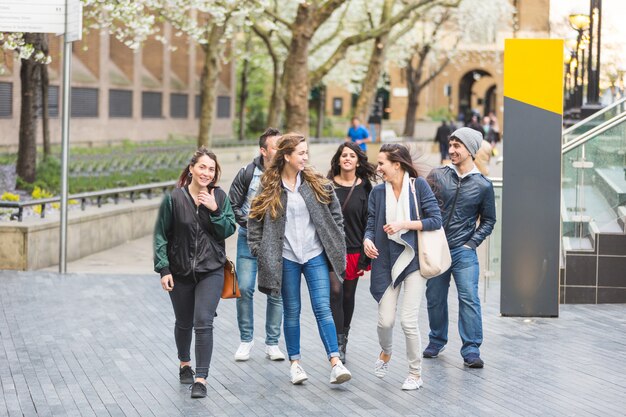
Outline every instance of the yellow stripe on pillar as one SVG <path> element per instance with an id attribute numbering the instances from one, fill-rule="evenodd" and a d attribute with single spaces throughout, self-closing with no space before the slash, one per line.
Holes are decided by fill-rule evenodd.
<path id="1" fill-rule="evenodd" d="M 564 73 L 563 50 L 563 39 L 506 39 L 505 43 L 504 60 L 504 96 L 561 115 L 563 111 L 563 77 Z"/>

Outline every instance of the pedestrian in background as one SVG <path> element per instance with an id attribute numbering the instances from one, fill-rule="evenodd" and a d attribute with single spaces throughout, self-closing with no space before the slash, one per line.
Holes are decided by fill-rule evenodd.
<path id="1" fill-rule="evenodd" d="M 225 256 L 225 239 L 235 232 L 235 217 L 226 193 L 216 185 L 220 175 L 220 167 L 215 154 L 202 147 L 194 153 L 188 166 L 182 171 L 176 188 L 164 197 L 160 207 L 154 233 L 154 270 L 160 274 L 162 288 L 169 293 L 175 316 L 174 334 L 179 358 L 179 381 L 184 384 L 192 384 L 191 398 L 207 397 L 206 383 L 213 350 L 213 321 L 223 288 Z M 191 365 L 190 350 L 193 332 L 195 332 L 195 379 Z"/>
<path id="2" fill-rule="evenodd" d="M 351 142 L 356 144 L 361 148 L 363 152 L 367 152 L 367 143 L 371 142 L 371 138 L 369 132 L 365 127 L 361 125 L 358 117 L 353 117 L 351 120 L 351 126 L 348 130 L 347 135 L 344 141 Z"/>
<path id="3" fill-rule="evenodd" d="M 331 307 L 336 328 L 341 362 L 345 364 L 348 339 L 355 303 L 355 295 L 359 277 L 363 275 L 365 270 L 370 270 L 369 259 L 363 254 L 363 239 L 368 216 L 368 197 L 376 177 L 375 166 L 369 162 L 366 155 L 359 146 L 351 142 L 347 142 L 340 145 L 332 158 L 328 178 L 333 181 L 335 191 L 342 209 L 346 246 L 347 250 L 345 279 L 342 284 L 340 279 L 335 273 L 331 271 Z"/>
<path id="4" fill-rule="evenodd" d="M 257 257 L 259 266 L 259 291 L 275 296 L 282 295 L 284 311 L 284 333 L 289 359 L 291 363 L 290 372 L 291 382 L 295 385 L 303 383 L 308 377 L 301 365 L 300 332 L 301 290 L 301 276 L 304 274 L 318 328 L 331 367 L 330 384 L 340 384 L 349 380 L 352 376 L 340 361 L 335 327 L 330 306 L 330 291 L 329 266 L 339 276 L 344 277 L 346 252 L 341 209 L 331 184 L 308 165 L 308 146 L 304 136 L 296 133 L 291 133 L 282 136 L 278 143 L 277 153 L 261 179 L 259 192 L 252 202 L 248 220 L 248 244 L 253 255 Z"/>
<path id="5" fill-rule="evenodd" d="M 418 171 L 413 167 L 409 150 L 404 146 L 399 144 L 384 144 L 379 151 L 377 170 L 385 182 L 374 187 L 369 197 L 368 220 L 365 234 L 364 247 L 365 254 L 372 259 L 372 267 L 370 292 L 378 303 L 378 320 L 377 329 L 379 343 L 382 349 L 374 365 L 374 374 L 381 379 L 386 376 L 393 350 L 392 338 L 399 298 L 403 289 L 400 311 L 400 319 L 405 338 L 409 372 L 402 386 L 402 390 L 416 390 L 423 386 L 421 360 L 421 339 L 418 324 L 418 313 L 427 282 L 420 273 L 417 240 L 417 230 L 429 231 L 439 229 L 441 225 L 440 211 L 432 191 L 425 180 L 418 176 Z M 419 207 L 415 207 L 415 199 L 419 202 Z"/>
<path id="6" fill-rule="evenodd" d="M 241 297 L 237 299 L 237 318 L 240 336 L 240 344 L 234 356 L 235 361 L 245 361 L 249 359 L 251 351 L 254 345 L 254 322 L 253 299 L 255 289 L 257 273 L 257 259 L 251 253 L 248 245 L 247 232 L 247 220 L 251 202 L 257 192 L 262 174 L 269 165 L 276 152 L 276 143 L 280 135 L 280 131 L 269 127 L 259 138 L 260 155 L 246 166 L 241 168 L 232 183 L 229 192 L 229 196 L 239 228 L 237 242 L 237 273 Z M 265 354 L 271 360 L 280 361 L 286 358 L 278 346 L 283 310 L 281 296 L 267 295 L 265 329 L 266 333 L 265 342 Z"/>

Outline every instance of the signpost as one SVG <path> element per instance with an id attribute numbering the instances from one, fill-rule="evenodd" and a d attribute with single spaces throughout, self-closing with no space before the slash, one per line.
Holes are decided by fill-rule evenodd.
<path id="1" fill-rule="evenodd" d="M 78 0 L 3 0 L 0 4 L 0 31 L 7 32 L 49 33 L 64 34 L 63 72 L 62 111 L 62 147 L 60 231 L 59 272 L 65 274 L 67 259 L 67 218 L 68 184 L 69 137 L 71 70 L 72 42 L 82 39 L 82 3 Z"/>

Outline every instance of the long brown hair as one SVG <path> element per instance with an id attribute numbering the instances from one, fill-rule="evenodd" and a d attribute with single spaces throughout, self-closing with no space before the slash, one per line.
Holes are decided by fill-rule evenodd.
<path id="1" fill-rule="evenodd" d="M 182 188 L 187 186 L 191 183 L 191 179 L 190 166 L 194 166 L 202 156 L 206 155 L 215 162 L 215 175 L 212 181 L 210 182 L 209 187 L 214 186 L 220 178 L 221 172 L 221 168 L 218 162 L 215 154 L 207 149 L 207 148 L 203 146 L 196 150 L 192 157 L 190 161 L 183 170 L 180 175 L 177 183 L 177 187 Z"/>
<path id="2" fill-rule="evenodd" d="M 380 153 L 385 153 L 388 160 L 393 163 L 396 162 L 400 163 L 401 166 L 404 171 L 408 172 L 410 177 L 416 178 L 419 176 L 418 172 L 414 166 L 410 153 L 407 147 L 403 145 L 394 143 L 389 144 L 383 144 L 380 149 Z"/>
<path id="3" fill-rule="evenodd" d="M 277 151 L 270 165 L 265 171 L 261 179 L 261 183 L 262 191 L 252 201 L 249 216 L 250 218 L 262 220 L 268 212 L 272 220 L 276 219 L 283 210 L 280 198 L 283 191 L 281 174 L 286 164 L 285 156 L 291 155 L 300 143 L 306 142 L 305 137 L 298 133 L 289 133 L 280 137 L 277 143 Z M 312 168 L 307 165 L 301 173 L 302 180 L 307 182 L 313 191 L 318 201 L 322 204 L 330 204 L 332 189 L 328 187 L 329 181 L 324 178 Z"/>
<path id="4" fill-rule="evenodd" d="M 331 159 L 330 169 L 326 177 L 331 180 L 342 172 L 339 161 L 343 152 L 346 147 L 353 151 L 357 157 L 357 161 L 356 176 L 363 180 L 368 180 L 372 182 L 376 180 L 376 166 L 368 162 L 368 158 L 364 151 L 360 147 L 360 146 L 353 142 L 345 142 L 340 144 L 336 152 Z"/>

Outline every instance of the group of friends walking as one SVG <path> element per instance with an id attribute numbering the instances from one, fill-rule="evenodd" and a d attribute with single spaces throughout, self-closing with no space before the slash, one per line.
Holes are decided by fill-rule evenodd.
<path id="1" fill-rule="evenodd" d="M 240 343 L 234 354 L 234 361 L 248 361 L 254 349 L 254 289 L 266 295 L 264 356 L 273 361 L 289 360 L 291 384 L 298 385 L 308 380 L 301 355 L 301 284 L 304 275 L 319 333 L 327 358 L 331 384 L 342 384 L 353 377 L 346 367 L 348 340 L 355 307 L 355 293 L 360 278 L 371 269 L 370 291 L 378 306 L 377 334 L 381 352 L 372 356 L 372 372 L 379 378 L 385 377 L 394 352 L 392 336 L 398 310 L 406 345 L 408 372 L 401 389 L 414 390 L 422 387 L 422 358 L 435 358 L 445 349 L 448 339 L 448 291 L 451 279 L 456 282 L 459 304 L 459 331 L 462 342 L 461 355 L 466 366 L 479 369 L 485 365 L 479 354 L 483 338 L 480 300 L 478 294 L 479 269 L 476 249 L 491 232 L 496 221 L 493 186 L 477 169 L 473 161 L 483 139 L 478 131 L 463 127 L 450 134 L 448 152 L 452 164 L 433 169 L 426 179 L 419 176 L 407 147 L 400 144 L 382 144 L 375 164 L 368 162 L 364 134 L 349 134 L 333 156 L 326 177 L 309 165 L 307 138 L 297 133 L 282 134 L 271 127 L 259 139 L 260 155 L 238 172 L 227 194 L 218 184 L 221 170 L 215 154 L 202 147 L 196 151 L 181 174 L 176 188 L 165 196 L 160 207 L 154 235 L 154 268 L 160 274 L 162 288 L 169 293 L 175 316 L 174 335 L 178 353 L 180 383 L 191 385 L 191 397 L 200 398 L 207 396 L 206 384 L 213 348 L 213 322 L 224 282 L 225 240 L 238 230 L 236 266 L 241 295 L 236 301 Z M 453 265 L 440 276 L 427 279 L 420 274 L 417 233 L 436 230 L 444 226 Z M 417 314 L 426 293 L 430 331 L 428 346 L 422 350 Z M 195 332 L 195 371 L 191 364 L 190 349 Z M 286 357 L 279 347 L 281 323 L 287 352 Z"/>

